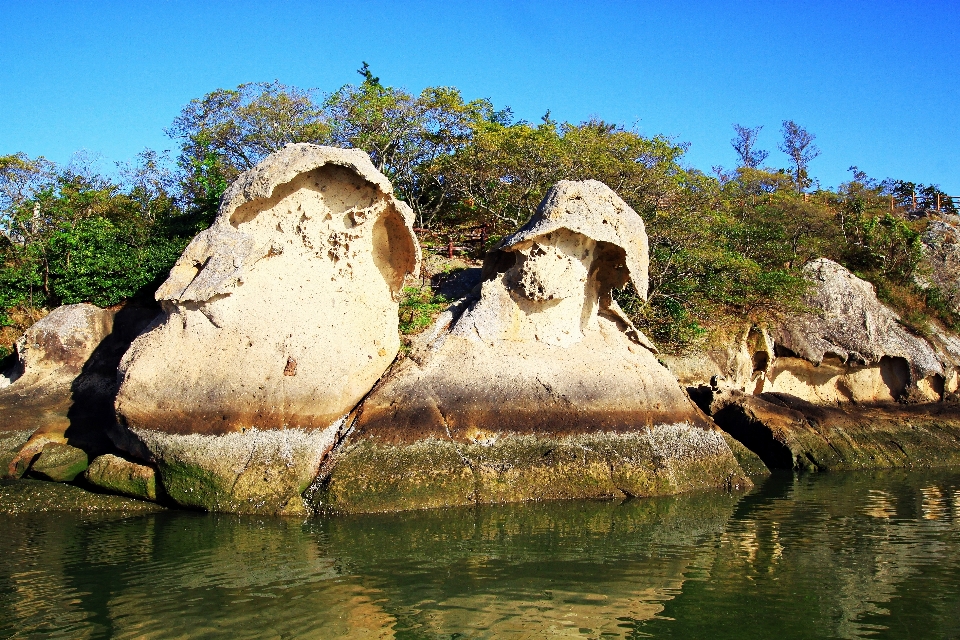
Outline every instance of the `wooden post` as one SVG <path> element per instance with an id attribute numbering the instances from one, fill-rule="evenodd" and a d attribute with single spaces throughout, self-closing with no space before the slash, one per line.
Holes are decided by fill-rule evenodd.
<path id="1" fill-rule="evenodd" d="M 890 208 L 891 214 L 894 210 L 894 197 L 892 194 L 890 197 Z"/>
<path id="2" fill-rule="evenodd" d="M 453 241 L 452 236 L 448 236 L 448 257 L 449 259 L 453 259 L 454 255 L 454 245 Z"/>
<path id="3" fill-rule="evenodd" d="M 916 211 L 917 206 L 916 201 L 916 193 L 915 190 L 912 194 L 912 210 Z"/>

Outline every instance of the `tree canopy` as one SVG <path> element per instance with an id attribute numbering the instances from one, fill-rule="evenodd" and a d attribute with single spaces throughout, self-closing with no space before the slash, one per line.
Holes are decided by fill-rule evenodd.
<path id="1" fill-rule="evenodd" d="M 765 167 L 769 154 L 756 146 L 761 127 L 734 126 L 739 169 L 710 176 L 685 164 L 686 144 L 664 136 L 644 136 L 639 131 L 595 118 L 580 123 L 558 122 L 548 113 L 537 123 L 516 119 L 509 108 L 497 109 L 488 99 L 466 99 L 455 87 L 428 87 L 418 94 L 383 84 L 365 62 L 358 71 L 361 81 L 328 93 L 267 82 L 216 90 L 189 102 L 166 131 L 179 145 L 175 164 L 150 149 L 109 177 L 88 168 L 65 167 L 20 153 L 0 157 L 0 324 L 20 331 L 17 317 L 35 317 L 35 310 L 83 300 L 107 307 L 137 295 L 151 295 L 192 236 L 211 223 L 224 190 L 233 179 L 287 143 L 307 142 L 363 149 L 394 184 L 397 196 L 411 204 L 424 245 L 455 243 L 478 259 L 496 240 L 524 223 L 555 181 L 595 179 L 606 183 L 643 217 L 651 241 L 650 300 L 641 302 L 629 288 L 617 293 L 622 306 L 666 349 L 683 349 L 725 322 L 763 321 L 784 310 L 799 307 L 804 285 L 799 269 L 809 258 L 827 255 L 877 284 L 881 295 L 911 311 L 918 322 L 938 321 L 957 326 L 958 319 L 933 302 L 937 293 L 916 289 L 923 219 L 915 211 L 953 205 L 936 186 L 889 179 L 877 183 L 852 166 L 853 178 L 836 190 L 810 189 L 809 163 L 819 155 L 814 135 L 791 120 L 783 121 L 781 149 L 791 161 L 787 168 Z"/>

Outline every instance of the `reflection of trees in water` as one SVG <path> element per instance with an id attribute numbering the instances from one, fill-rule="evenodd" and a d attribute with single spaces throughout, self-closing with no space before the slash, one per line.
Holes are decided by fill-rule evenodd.
<path id="1" fill-rule="evenodd" d="M 835 636 L 860 637 L 905 623 L 914 632 L 943 637 L 960 634 L 960 477 L 891 473 L 775 478 L 750 495 L 709 494 L 622 503 L 587 502 L 531 504 L 303 521 L 168 512 L 127 518 L 106 515 L 38 514 L 0 517 L 0 636 L 60 629 L 59 637 L 376 637 L 501 637 L 579 636 L 651 634 L 667 637 Z"/>
<path id="2" fill-rule="evenodd" d="M 892 615 L 891 603 L 910 609 L 906 603 L 939 601 L 960 586 L 956 573 L 960 514 L 957 501 L 959 477 L 946 475 L 927 477 L 895 472 L 868 474 L 862 472 L 790 479 L 774 478 L 768 485 L 742 501 L 722 536 L 709 588 L 687 581 L 683 595 L 666 607 L 665 615 L 678 621 L 669 625 L 672 636 L 683 636 L 682 628 L 714 628 L 718 637 L 734 636 L 735 629 L 750 638 L 776 633 L 790 637 L 866 637 L 897 624 L 901 614 Z M 958 615 L 946 613 L 924 621 L 923 633 L 946 638 L 958 632 Z M 728 612 L 743 608 L 748 626 Z M 643 627 L 647 631 L 664 629 L 659 620 Z M 944 624 L 943 633 L 932 630 Z"/>

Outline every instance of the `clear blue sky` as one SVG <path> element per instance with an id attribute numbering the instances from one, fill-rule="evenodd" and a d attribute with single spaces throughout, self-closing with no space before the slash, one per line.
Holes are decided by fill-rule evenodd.
<path id="1" fill-rule="evenodd" d="M 637 128 L 646 135 L 662 133 L 691 144 L 687 162 L 708 172 L 713 165 L 734 166 L 731 124 L 765 125 L 759 143 L 771 152 L 770 164 L 786 166 L 786 159 L 776 148 L 780 121 L 791 118 L 815 133 L 823 153 L 811 166 L 811 174 L 830 187 L 847 179 L 847 168 L 854 163 L 871 175 L 940 184 L 948 193 L 960 195 L 960 0 L 933 2 L 641 2 L 243 2 L 164 1 L 56 2 L 0 0 L 0 153 L 25 152 L 63 162 L 80 149 L 102 155 L 107 163 L 128 160 L 145 147 L 161 150 L 175 147 L 163 132 L 187 101 L 217 88 L 266 79 L 329 91 L 359 78 L 355 71 L 365 59 L 384 83 L 417 91 L 429 85 L 455 85 L 469 98 L 488 97 L 499 107 L 511 106 L 517 116 L 535 122 L 549 108 L 555 119 L 577 122 L 594 115 Z"/>

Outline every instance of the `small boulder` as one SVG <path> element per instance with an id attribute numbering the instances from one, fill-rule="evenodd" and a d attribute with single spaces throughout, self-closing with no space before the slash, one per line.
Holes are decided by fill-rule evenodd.
<path id="1" fill-rule="evenodd" d="M 0 441 L 6 436 L 26 433 L 29 439 L 19 445 L 16 454 L 11 458 L 2 454 L 3 447 L 0 443 L 0 465 L 6 460 L 0 472 L 12 477 L 22 473 L 47 443 L 67 441 L 92 450 L 110 447 L 103 424 L 99 422 L 88 430 L 75 428 L 68 439 L 67 432 L 73 421 L 71 416 L 82 393 L 75 387 L 84 374 L 84 368 L 114 329 L 114 312 L 88 304 L 75 304 L 59 307 L 30 327 L 16 343 L 13 366 L 5 372 L 3 379 L 11 382 L 0 390 Z M 116 380 L 115 369 L 111 379 Z"/>
<path id="2" fill-rule="evenodd" d="M 59 482 L 71 482 L 88 467 L 88 456 L 83 450 L 61 443 L 52 442 L 44 445 L 39 455 L 30 467 L 30 474 L 39 478 Z"/>
<path id="3" fill-rule="evenodd" d="M 132 462 L 111 454 L 105 454 L 94 459 L 84 474 L 85 479 L 94 486 L 119 494 L 153 501 L 157 500 L 157 491 L 156 474 L 153 468 Z"/>

